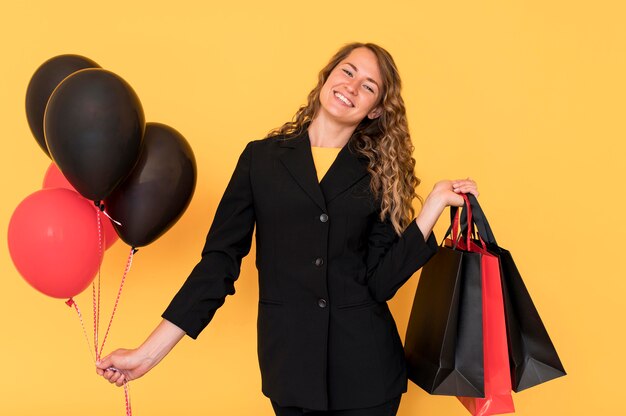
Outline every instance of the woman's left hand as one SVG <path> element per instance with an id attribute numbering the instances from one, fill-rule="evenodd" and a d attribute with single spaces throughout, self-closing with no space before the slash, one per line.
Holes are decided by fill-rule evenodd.
<path id="1" fill-rule="evenodd" d="M 434 185 L 433 189 L 426 199 L 421 211 L 416 219 L 416 222 L 426 241 L 434 225 L 446 206 L 464 206 L 464 200 L 460 193 L 470 193 L 478 197 L 477 183 L 468 177 L 467 179 L 451 180 L 443 180 L 438 182 Z"/>
<path id="2" fill-rule="evenodd" d="M 467 179 L 462 180 L 456 180 L 452 181 L 453 191 L 459 193 L 471 193 L 476 197 L 480 196 L 478 191 L 476 182 L 468 177 Z"/>
<path id="3" fill-rule="evenodd" d="M 465 179 L 449 180 L 443 180 L 436 183 L 433 189 L 432 194 L 436 195 L 443 202 L 445 206 L 464 206 L 464 201 L 460 194 L 463 193 L 470 193 L 477 197 L 479 196 L 476 182 L 469 177 Z"/>

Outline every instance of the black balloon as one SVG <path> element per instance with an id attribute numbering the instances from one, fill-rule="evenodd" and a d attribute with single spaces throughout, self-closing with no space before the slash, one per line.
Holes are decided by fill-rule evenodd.
<path id="1" fill-rule="evenodd" d="M 173 128 L 159 123 L 147 123 L 140 157 L 133 171 L 113 192 L 105 201 L 108 214 L 122 225 L 114 225 L 119 237 L 130 246 L 137 247 L 148 245 L 168 230 L 183 214 L 190 202 L 195 189 L 196 179 L 196 165 L 193 151 L 183 136 Z"/>
<path id="2" fill-rule="evenodd" d="M 138 97 L 129 84 L 112 72 L 102 69 L 83 69 L 67 77 L 54 91 L 48 102 L 44 118 L 44 128 L 47 146 L 53 159 L 64 175 L 77 191 L 86 198 L 95 201 L 104 199 L 131 171 L 139 156 L 145 124 L 145 120 L 142 107 Z"/>
<path id="3" fill-rule="evenodd" d="M 66 77 L 79 70 L 89 68 L 101 68 L 98 64 L 88 58 L 78 55 L 59 55 L 48 60 L 41 65 L 34 73 L 28 85 L 26 95 L 26 114 L 29 126 L 33 134 L 39 145 L 46 154 L 50 155 L 45 141 L 43 123 L 46 105 L 53 91 Z"/>

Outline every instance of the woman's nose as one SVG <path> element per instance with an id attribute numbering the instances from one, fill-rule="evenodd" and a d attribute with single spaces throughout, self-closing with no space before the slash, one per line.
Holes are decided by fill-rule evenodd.
<path id="1" fill-rule="evenodd" d="M 351 94 L 355 95 L 357 92 L 358 91 L 357 82 L 354 78 L 353 80 L 350 80 L 347 84 L 347 91 Z"/>

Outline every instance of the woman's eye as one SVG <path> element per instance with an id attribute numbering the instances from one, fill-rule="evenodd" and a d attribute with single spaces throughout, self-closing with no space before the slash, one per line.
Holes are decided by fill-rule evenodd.
<path id="1" fill-rule="evenodd" d="M 368 85 L 364 85 L 364 88 L 368 90 L 369 92 L 374 93 L 374 89 Z"/>
<path id="2" fill-rule="evenodd" d="M 347 75 L 351 77 L 352 77 L 352 72 L 346 69 L 342 69 L 343 72 Z"/>

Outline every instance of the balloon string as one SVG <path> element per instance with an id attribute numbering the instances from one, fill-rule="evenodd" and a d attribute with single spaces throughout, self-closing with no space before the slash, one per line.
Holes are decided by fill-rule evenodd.
<path id="1" fill-rule="evenodd" d="M 132 412 L 130 398 L 130 389 L 129 382 L 125 381 L 123 385 L 124 387 L 125 398 L 126 410 L 126 415 L 128 416 L 132 416 Z"/>
<path id="2" fill-rule="evenodd" d="M 69 307 L 73 307 L 76 311 L 79 318 L 80 322 L 86 342 L 87 342 L 88 349 L 92 358 L 92 361 L 96 361 L 94 356 L 88 336 L 85 328 L 83 319 L 82 314 L 76 302 L 72 297 L 65 302 L 68 306 Z"/>
<path id="3" fill-rule="evenodd" d="M 94 347 L 93 352 L 86 330 L 82 314 L 76 302 L 72 297 L 65 302 L 70 307 L 74 307 L 78 315 L 88 349 L 94 362 L 99 361 L 118 305 L 122 290 L 126 277 L 131 268 L 133 256 L 137 250 L 133 247 L 130 252 L 127 263 L 109 322 L 100 350 L 98 350 L 98 338 L 100 314 L 101 274 L 101 266 L 98 267 L 97 286 L 97 291 L 95 282 L 92 282 L 92 297 L 94 325 Z M 100 209 L 97 212 L 98 238 L 98 252 L 100 257 L 102 253 L 103 239 L 102 224 L 100 214 Z M 132 416 L 129 386 L 128 381 L 124 381 L 125 404 L 126 416 Z M 113 219 L 102 210 L 103 213 L 113 221 Z M 96 202 L 96 205 L 100 207 L 100 203 Z M 118 224 L 120 222 L 114 221 Z"/>
<path id="4" fill-rule="evenodd" d="M 99 264 L 98 270 L 97 283 L 97 296 L 96 293 L 96 287 L 95 282 L 92 282 L 92 298 L 93 308 L 94 330 L 94 343 L 96 358 L 98 361 L 100 358 L 98 351 L 99 338 L 98 340 L 99 331 L 100 305 L 101 281 L 101 268 Z M 103 240 L 102 225 L 99 209 L 97 212 L 98 240 L 98 254 L 100 258 L 102 254 L 102 244 Z"/>
<path id="5" fill-rule="evenodd" d="M 120 226 L 122 225 L 121 222 L 118 221 L 112 218 L 105 210 L 105 206 L 100 199 L 96 201 L 94 201 L 96 207 L 98 207 L 100 211 L 104 213 L 104 215 L 108 217 L 111 221 Z"/>
<path id="6" fill-rule="evenodd" d="M 129 254 L 126 267 L 122 278 L 109 323 L 103 339 L 100 351 L 96 353 L 99 360 L 103 350 L 107 337 L 111 327 L 112 323 L 121 295 L 122 290 L 126 277 L 129 272 L 132 265 L 133 257 L 137 250 L 136 248 L 132 247 Z M 125 400 L 126 416 L 132 416 L 131 402 L 130 399 L 129 382 L 125 379 L 123 386 L 124 386 Z M 114 371 L 120 371 L 118 370 L 113 368 Z"/>
<path id="7" fill-rule="evenodd" d="M 96 334 L 99 334 L 100 311 L 101 297 L 101 268 L 99 265 L 98 272 L 97 303 L 97 313 L 96 330 Z M 102 221 L 100 215 L 100 211 L 97 211 L 98 215 L 97 219 L 98 221 L 98 226 L 99 240 L 98 238 L 99 246 L 99 257 L 103 251 L 103 244 L 105 236 L 104 235 L 102 225 Z M 98 360 L 100 357 L 98 353 Z"/>
<path id="8" fill-rule="evenodd" d="M 133 247 L 132 247 L 129 254 L 126 267 L 124 272 L 116 298 L 111 316 L 109 322 L 107 329 L 103 338 L 102 344 L 98 353 L 97 356 L 100 357 L 104 347 L 108 334 L 110 330 L 113 319 L 118 305 L 124 283 L 127 275 L 132 265 L 133 256 L 137 250 Z"/>
<path id="9" fill-rule="evenodd" d="M 98 273 L 98 277 L 97 298 L 97 310 L 96 331 L 96 335 L 99 335 L 99 331 L 100 313 L 101 286 L 100 269 L 99 267 Z M 100 356 L 98 356 L 98 359 L 100 359 Z"/>
<path id="10" fill-rule="evenodd" d="M 102 210 L 103 214 L 106 216 L 112 221 L 116 224 L 120 226 L 122 226 L 121 222 L 118 221 L 114 219 L 104 210 Z"/>
<path id="11" fill-rule="evenodd" d="M 93 362 L 95 363 L 96 360 L 94 356 L 84 323 L 81 311 L 76 302 L 72 297 L 65 302 L 69 307 L 74 307 L 77 313 L 83 332 L 85 340 Z M 132 416 L 132 411 L 130 397 L 130 389 L 129 382 L 125 380 L 124 384 L 125 402 L 126 416 Z"/>
<path id="12" fill-rule="evenodd" d="M 98 337 L 96 321 L 97 321 L 96 300 L 96 291 L 95 284 L 96 283 L 92 282 L 92 294 L 93 316 L 93 320 L 94 320 L 93 324 L 94 336 L 93 334 L 94 340 L 94 348 L 97 360 L 98 359 L 100 358 L 97 356 L 98 352 Z"/>

